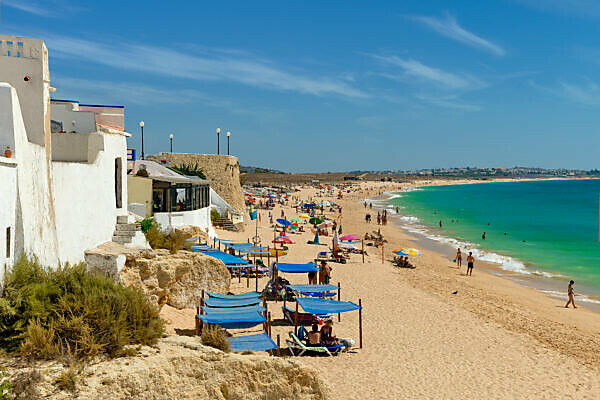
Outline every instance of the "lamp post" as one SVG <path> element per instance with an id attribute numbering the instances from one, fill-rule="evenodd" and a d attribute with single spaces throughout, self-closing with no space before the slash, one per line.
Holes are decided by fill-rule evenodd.
<path id="1" fill-rule="evenodd" d="M 226 134 L 227 136 L 227 155 L 230 155 L 230 140 L 231 132 L 229 131 L 228 130 Z"/>
<path id="2" fill-rule="evenodd" d="M 139 125 L 141 129 L 141 158 L 143 161 L 144 157 L 144 122 L 140 120 Z"/>
<path id="3" fill-rule="evenodd" d="M 173 141 L 174 135 L 172 134 L 171 133 L 169 137 L 170 141 L 170 151 L 172 154 L 173 150 Z"/>
<path id="4" fill-rule="evenodd" d="M 217 137 L 217 155 L 221 154 L 220 153 L 220 128 L 218 128 L 216 129 Z"/>

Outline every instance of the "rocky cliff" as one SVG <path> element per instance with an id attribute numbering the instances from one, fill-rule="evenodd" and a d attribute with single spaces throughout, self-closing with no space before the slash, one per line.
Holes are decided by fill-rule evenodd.
<path id="1" fill-rule="evenodd" d="M 199 305 L 203 290 L 219 293 L 227 293 L 230 287 L 231 277 L 226 267 L 221 261 L 203 254 L 184 251 L 172 254 L 165 250 L 154 250 L 156 251 L 139 253 L 136 257 L 128 258 L 120 274 L 119 278 L 123 285 L 140 288 L 147 295 L 151 302 L 160 307 L 166 304 L 179 309 L 186 308 L 193 308 Z"/>
<path id="2" fill-rule="evenodd" d="M 59 362 L 33 362 L 10 360 L 2 360 L 8 367 L 11 382 L 15 385 L 13 392 L 17 399 L 131 400 L 202 399 L 226 400 L 231 399 L 260 400 L 325 400 L 331 397 L 329 388 L 316 371 L 293 360 L 259 355 L 228 354 L 212 348 L 201 345 L 198 338 L 171 336 L 160 341 L 156 348 L 143 347 L 136 356 L 93 362 L 82 367 L 69 369 Z M 63 379 L 69 375 L 73 379 Z M 73 382 L 71 388 L 66 383 Z"/>
<path id="3" fill-rule="evenodd" d="M 162 160 L 167 160 L 168 164 L 175 166 L 183 164 L 197 164 L 201 168 L 207 179 L 211 181 L 211 187 L 232 207 L 237 211 L 243 213 L 245 212 L 245 205 L 243 193 L 239 179 L 239 163 L 237 157 L 230 156 L 199 154 L 175 153 L 162 153 L 159 155 L 150 155 L 145 158 L 159 163 Z"/>

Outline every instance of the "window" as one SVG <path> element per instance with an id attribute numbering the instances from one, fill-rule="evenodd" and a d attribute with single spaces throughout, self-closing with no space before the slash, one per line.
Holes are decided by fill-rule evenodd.
<path id="1" fill-rule="evenodd" d="M 122 208 L 122 185 L 123 187 L 122 178 L 122 158 L 115 158 L 115 174 L 114 178 L 115 190 L 115 200 L 116 208 Z"/>
<path id="2" fill-rule="evenodd" d="M 12 228 L 8 227 L 6 229 L 6 258 L 10 258 L 11 256 L 11 229 Z"/>

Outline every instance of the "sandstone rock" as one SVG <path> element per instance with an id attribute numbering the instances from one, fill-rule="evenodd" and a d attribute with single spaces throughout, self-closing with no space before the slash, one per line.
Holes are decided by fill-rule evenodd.
<path id="1" fill-rule="evenodd" d="M 316 371 L 294 360 L 258 355 L 229 354 L 201 345 L 198 338 L 172 336 L 160 341 L 156 349 L 143 346 L 137 356 L 94 362 L 81 369 L 77 375 L 75 392 L 69 392 L 61 389 L 55 383 L 56 379 L 67 370 L 65 366 L 57 362 L 16 364 L 2 360 L 8 367 L 11 382 L 15 384 L 16 399 L 134 400 L 141 399 L 153 400 L 174 399 L 211 399 L 280 400 L 323 400 L 331 398 L 330 389 Z"/>
<path id="2" fill-rule="evenodd" d="M 156 250 L 152 253 L 148 252 L 142 254 L 138 257 L 128 259 L 120 273 L 119 279 L 126 286 L 132 286 L 142 289 L 152 303 L 161 308 L 166 303 L 178 309 L 187 308 L 193 308 L 199 305 L 203 289 L 208 291 L 226 294 L 229 290 L 231 278 L 227 269 L 222 262 L 206 255 L 184 251 L 172 254 L 165 250 Z"/>

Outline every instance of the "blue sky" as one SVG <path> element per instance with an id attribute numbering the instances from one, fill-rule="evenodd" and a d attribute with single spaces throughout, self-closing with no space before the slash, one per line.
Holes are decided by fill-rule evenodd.
<path id="1" fill-rule="evenodd" d="M 216 127 L 231 131 L 231 153 L 238 156 L 242 164 L 294 171 L 339 171 L 357 169 L 402 169 L 471 166 L 487 167 L 534 166 L 553 168 L 597 168 L 600 145 L 600 2 L 591 0 L 501 0 L 448 2 L 444 1 L 244 1 L 136 2 L 130 1 L 2 0 L 0 32 L 44 39 L 50 51 L 52 85 L 57 88 L 56 98 L 74 98 L 86 103 L 117 104 L 126 106 L 126 129 L 133 134 L 129 146 L 140 149 L 139 120 L 145 121 L 145 150 L 148 155 L 169 149 L 169 134 L 174 133 L 174 152 L 216 153 Z M 222 134 L 221 149 L 227 144 Z"/>

